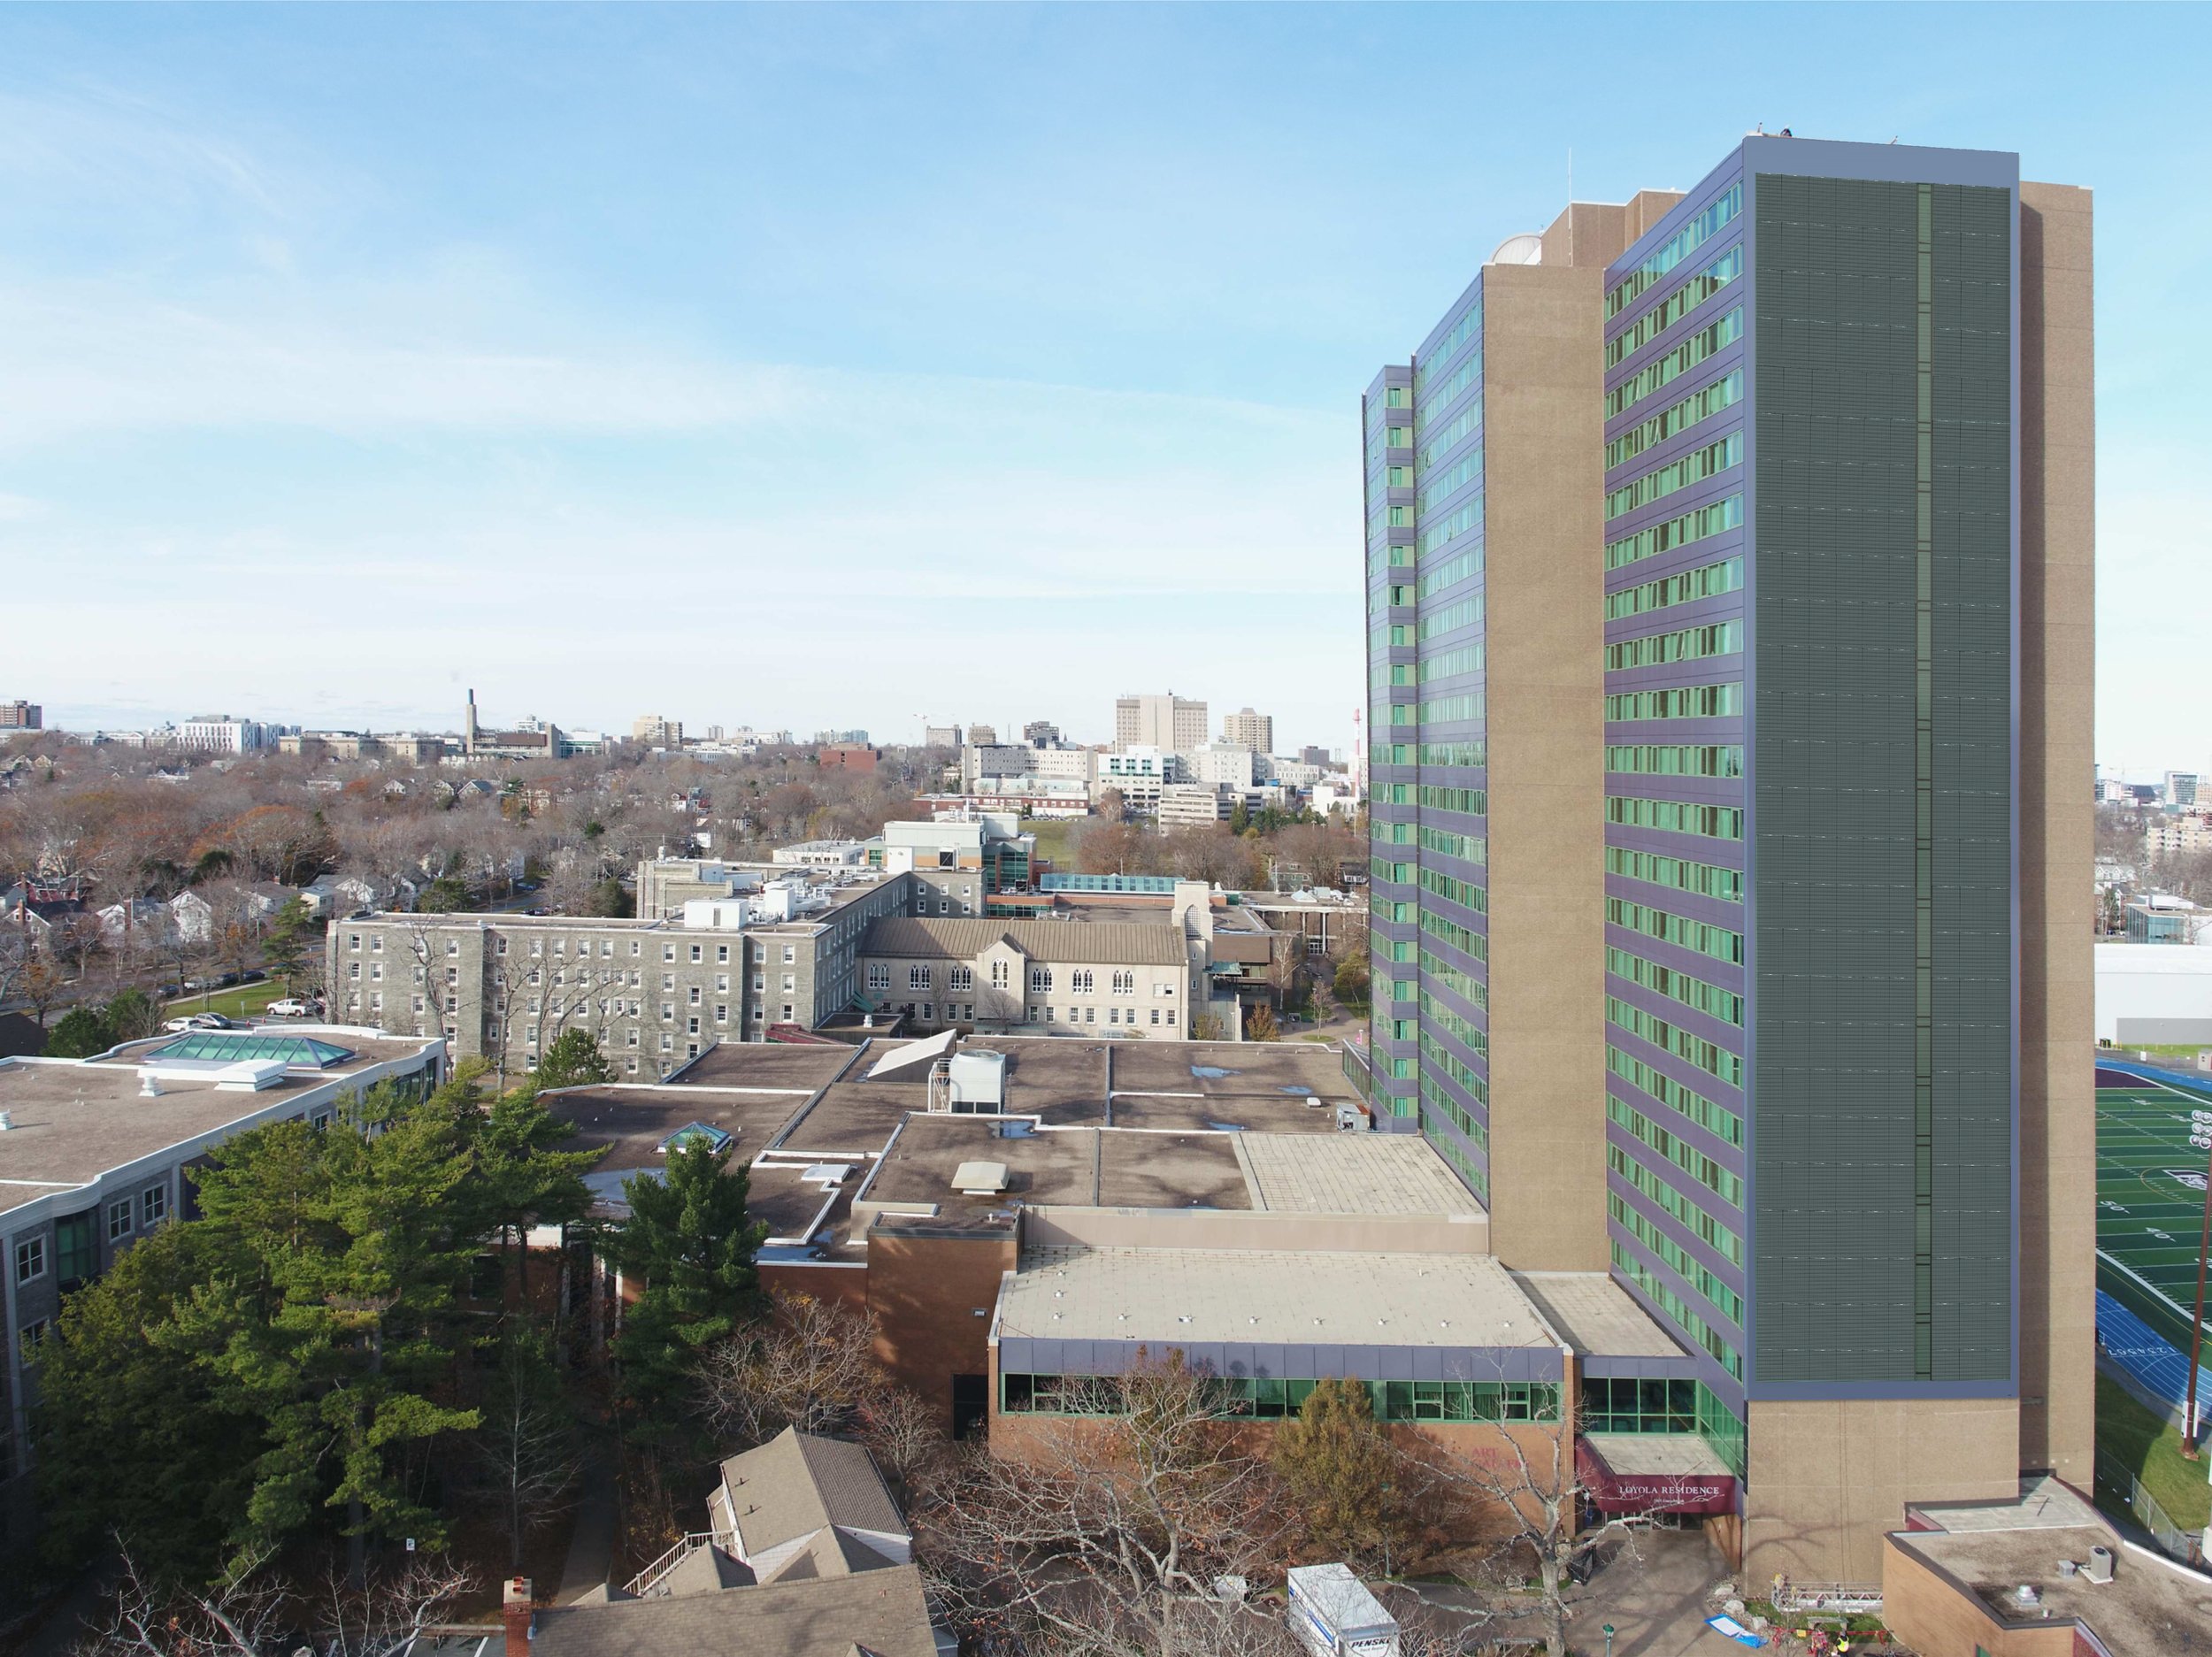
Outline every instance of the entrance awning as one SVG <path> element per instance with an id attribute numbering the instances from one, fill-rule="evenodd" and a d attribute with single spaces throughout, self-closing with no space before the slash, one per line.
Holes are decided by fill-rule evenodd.
<path id="1" fill-rule="evenodd" d="M 1692 1433 L 1607 1434 L 1577 1438 L 1577 1467 L 1595 1506 L 1603 1513 L 1701 1515 L 1733 1513 L 1737 1507 L 1737 1478 L 1701 1437 Z"/>

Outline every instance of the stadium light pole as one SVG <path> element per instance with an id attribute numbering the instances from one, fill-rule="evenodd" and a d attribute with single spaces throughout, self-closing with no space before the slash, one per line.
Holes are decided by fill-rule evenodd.
<path id="1" fill-rule="evenodd" d="M 2197 1400 L 2199 1366 L 2201 1357 L 2207 1293 L 2208 1264 L 2212 1264 L 2212 1124 L 2201 1134 L 2195 1131 L 2199 1124 L 2193 1119 L 2192 1143 L 2208 1150 L 2205 1201 L 2200 1236 L 2200 1267 L 2192 1331 L 2182 1449 L 2185 1459 L 2196 1460 L 2200 1454 Z"/>

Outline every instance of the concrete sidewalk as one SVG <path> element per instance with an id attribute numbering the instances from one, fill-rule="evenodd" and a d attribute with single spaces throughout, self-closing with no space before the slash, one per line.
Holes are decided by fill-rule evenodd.
<path id="1" fill-rule="evenodd" d="M 570 1605 L 592 1590 L 608 1583 L 612 1565 L 618 1514 L 617 1484 L 608 1447 L 595 1436 L 584 1462 L 580 1499 L 569 1548 L 553 1603 Z"/>

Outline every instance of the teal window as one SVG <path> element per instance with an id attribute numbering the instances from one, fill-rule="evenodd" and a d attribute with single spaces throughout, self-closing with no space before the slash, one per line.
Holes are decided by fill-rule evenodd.
<path id="1" fill-rule="evenodd" d="M 1417 917 L 1420 930 L 1478 961 L 1487 961 L 1486 935 L 1453 921 L 1435 911 L 1421 909 Z M 1403 909 L 1415 909 L 1416 905 L 1400 905 Z"/>
<path id="2" fill-rule="evenodd" d="M 1721 1022 L 1741 1025 L 1743 1000 L 1736 993 L 1617 947 L 1609 947 L 1606 952 L 1607 971 Z"/>
<path id="3" fill-rule="evenodd" d="M 1484 456 L 1482 449 L 1478 446 L 1454 465 L 1426 481 L 1417 498 L 1417 505 L 1423 514 L 1482 474 Z"/>
<path id="4" fill-rule="evenodd" d="M 1742 499 L 1737 494 L 1607 544 L 1606 568 L 1609 571 L 1741 525 Z"/>
<path id="5" fill-rule="evenodd" d="M 1484 566 L 1484 549 L 1478 545 L 1422 577 L 1419 586 L 1421 596 L 1425 599 L 1481 572 Z"/>
<path id="6" fill-rule="evenodd" d="M 1419 963 L 1422 970 L 1452 991 L 1476 1006 L 1486 1008 L 1488 1003 L 1487 986 L 1484 981 L 1454 965 L 1431 950 L 1424 948 L 1419 951 Z M 1407 947 L 1398 943 L 1393 948 Z"/>
<path id="7" fill-rule="evenodd" d="M 1740 214 L 1742 208 L 1742 185 L 1739 183 L 1712 203 L 1608 293 L 1606 306 L 1608 318 L 1616 316 Z"/>
<path id="8" fill-rule="evenodd" d="M 1555 1382 L 1386 1381 L 1368 1383 L 1378 1419 L 1391 1421 L 1487 1422 L 1558 1422 L 1562 1392 Z M 1010 1373 L 1001 1377 L 1000 1404 L 1002 1413 L 1102 1415 L 1119 1414 L 1125 1406 L 1121 1378 L 1112 1376 L 1066 1376 Z M 1207 1385 L 1216 1392 L 1215 1408 L 1221 1415 L 1274 1419 L 1296 1415 L 1317 1383 L 1315 1378 L 1262 1377 L 1211 1377 Z"/>
<path id="9" fill-rule="evenodd" d="M 1725 1318 L 1740 1326 L 1744 1316 L 1741 1297 L 1720 1277 L 1617 1193 L 1609 1194 L 1609 1209 L 1617 1223 L 1691 1285 Z"/>
<path id="10" fill-rule="evenodd" d="M 1636 510 L 1740 464 L 1742 458 L 1742 433 L 1732 433 L 1717 441 L 1686 454 L 1608 493 L 1605 511 L 1608 520 Z"/>
<path id="11" fill-rule="evenodd" d="M 1425 701 L 1419 704 L 1419 720 L 1423 725 L 1483 719 L 1486 716 L 1486 692 L 1476 691 Z"/>
<path id="12" fill-rule="evenodd" d="M 1658 665 L 1672 662 L 1701 659 L 1739 653 L 1742 648 L 1742 629 L 1740 622 L 1733 621 L 1640 636 L 1606 647 L 1606 669 L 1609 671 Z"/>
<path id="13" fill-rule="evenodd" d="M 1606 771 L 1616 773 L 1731 779 L 1743 776 L 1743 748 L 1740 745 L 1644 744 L 1609 746 L 1606 750 Z"/>
<path id="14" fill-rule="evenodd" d="M 1386 428 L 1386 448 L 1402 449 L 1409 447 L 1411 443 L 1411 427 L 1405 426 L 1392 425 Z"/>
<path id="15" fill-rule="evenodd" d="M 1619 619 L 1685 602 L 1717 596 L 1740 589 L 1743 585 L 1743 564 L 1740 557 L 1734 557 L 1614 592 L 1607 596 L 1606 613 L 1608 620 Z"/>
<path id="16" fill-rule="evenodd" d="M 1470 1141 L 1487 1155 L 1491 1147 L 1486 1124 L 1451 1096 L 1435 1077 L 1425 1073 L 1420 1080 L 1419 1092 L 1425 1105 L 1448 1120 Z"/>
<path id="17" fill-rule="evenodd" d="M 1614 1266 L 1634 1282 L 1672 1321 L 1717 1360 L 1729 1374 L 1740 1380 L 1744 1373 L 1741 1354 L 1668 1285 L 1659 1280 L 1640 1259 L 1617 1241 L 1611 1246 Z"/>
<path id="18" fill-rule="evenodd" d="M 1739 1235 L 1617 1145 L 1609 1147 L 1609 1163 L 1614 1174 L 1688 1229 L 1732 1263 L 1740 1267 L 1743 1262 L 1743 1244 Z"/>
<path id="19" fill-rule="evenodd" d="M 1425 685 L 1433 679 L 1482 671 L 1485 665 L 1486 646 L 1482 641 L 1477 641 L 1424 659 L 1419 664 L 1418 679 Z"/>
<path id="20" fill-rule="evenodd" d="M 1486 863 L 1486 842 L 1482 837 L 1467 835 L 1441 829 L 1424 826 L 1417 830 L 1417 843 L 1424 848 L 1456 860 L 1479 863 Z"/>
<path id="21" fill-rule="evenodd" d="M 1608 471 L 1627 463 L 1661 441 L 1700 424 L 1741 400 L 1742 370 L 1732 371 L 1677 403 L 1624 432 L 1607 445 L 1605 466 Z"/>
<path id="22" fill-rule="evenodd" d="M 1419 763 L 1425 765 L 1481 767 L 1486 763 L 1486 740 L 1479 739 L 1453 742 L 1423 743 L 1420 748 Z M 1440 790 L 1440 796 L 1462 796 L 1482 797 L 1484 790 Z M 1446 806 L 1442 809 L 1480 810 L 1481 807 L 1471 805 Z"/>
<path id="23" fill-rule="evenodd" d="M 1679 346 L 1652 361 L 1607 395 L 1606 418 L 1611 419 L 1737 341 L 1742 334 L 1742 308 L 1739 306 L 1686 339 Z"/>
<path id="24" fill-rule="evenodd" d="M 1744 940 L 1740 932 L 1617 897 L 1607 898 L 1607 921 L 1660 940 L 1733 964 L 1744 963 Z"/>
<path id="25" fill-rule="evenodd" d="M 1430 412 L 1448 407 L 1481 376 L 1483 357 L 1479 349 L 1459 365 L 1446 380 L 1432 386 L 1425 386 L 1421 398 L 1421 417 L 1417 425 L 1425 420 Z"/>
<path id="26" fill-rule="evenodd" d="M 1742 713 L 1741 682 L 1726 683 L 1618 694 L 1607 697 L 1605 718 L 1614 722 L 1733 717 Z"/>
<path id="27" fill-rule="evenodd" d="M 1657 1016 L 1613 996 L 1607 996 L 1607 1019 L 1620 1029 L 1708 1072 L 1732 1087 L 1741 1088 L 1743 1080 L 1743 1060 L 1740 1055 L 1676 1026 Z M 1425 928 L 1428 918 L 1425 910 L 1422 917 Z"/>
<path id="28" fill-rule="evenodd" d="M 1630 796 L 1608 796 L 1607 821 L 1620 825 L 1735 840 L 1742 840 L 1743 811 L 1741 808 L 1705 805 L 1695 802 L 1646 799 Z"/>
<path id="29" fill-rule="evenodd" d="M 1743 874 L 1738 870 L 1610 846 L 1605 854 L 1608 872 L 1650 884 L 1663 886 L 1725 901 L 1741 901 Z"/>
<path id="30" fill-rule="evenodd" d="M 1742 1208 L 1743 1187 L 1740 1178 L 1711 1157 L 1692 1147 L 1624 1101 L 1608 1096 L 1608 1118 L 1627 1130 L 1646 1147 L 1683 1170 L 1732 1208 Z"/>
<path id="31" fill-rule="evenodd" d="M 1419 542 L 1420 556 L 1424 558 L 1462 536 L 1480 531 L 1484 519 L 1484 497 L 1478 495 L 1439 523 L 1421 533 Z"/>
<path id="32" fill-rule="evenodd" d="M 1740 244 L 1714 260 L 1607 343 L 1606 367 L 1615 367 L 1740 278 L 1744 269 L 1742 249 Z"/>
<path id="33" fill-rule="evenodd" d="M 1739 1116 L 1616 1047 L 1609 1046 L 1607 1054 L 1609 1070 L 1617 1078 L 1734 1147 L 1743 1145 L 1743 1124 Z"/>
<path id="34" fill-rule="evenodd" d="M 1420 464 L 1425 469 L 1432 465 L 1479 426 L 1482 416 L 1482 403 L 1479 399 L 1474 401 L 1445 427 L 1429 433 L 1420 452 Z"/>
<path id="35" fill-rule="evenodd" d="M 1486 1104 L 1489 1097 L 1486 1078 L 1428 1030 L 1423 1029 L 1418 1039 L 1422 1055 L 1440 1070 L 1472 1097 Z"/>
<path id="36" fill-rule="evenodd" d="M 1424 641 L 1482 621 L 1485 610 L 1485 595 L 1478 593 L 1421 619 L 1419 623 L 1419 640 Z"/>
<path id="37" fill-rule="evenodd" d="M 1486 912 L 1486 890 L 1481 886 L 1448 876 L 1440 871 L 1424 867 L 1419 870 L 1419 885 L 1424 891 L 1479 912 Z"/>
<path id="38" fill-rule="evenodd" d="M 1386 407 L 1394 409 L 1409 407 L 1410 403 L 1409 387 L 1402 386 L 1390 386 L 1386 388 L 1385 402 Z"/>
<path id="39" fill-rule="evenodd" d="M 1487 799 L 1486 789 L 1424 784 L 1417 786 L 1419 803 L 1425 808 L 1480 816 L 1486 814 Z M 1427 760 L 1425 756 L 1425 763 L 1479 763 L 1480 760 Z M 1486 855 L 1470 861 L 1486 861 L 1486 843 L 1476 841 L 1470 837 L 1470 843 L 1484 844 Z"/>

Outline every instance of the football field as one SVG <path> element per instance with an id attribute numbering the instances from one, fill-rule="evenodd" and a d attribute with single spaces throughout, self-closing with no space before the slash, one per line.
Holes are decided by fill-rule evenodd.
<path id="1" fill-rule="evenodd" d="M 2191 1145 L 2193 1111 L 2212 1112 L 2212 1088 L 2144 1067 L 2100 1063 L 2096 1070 L 2098 1286 L 2185 1355 L 2188 1348 L 2200 1254 L 2208 1153 Z"/>

